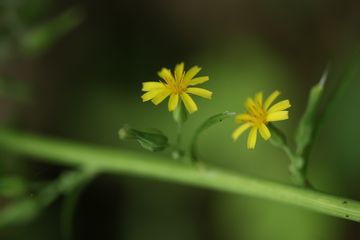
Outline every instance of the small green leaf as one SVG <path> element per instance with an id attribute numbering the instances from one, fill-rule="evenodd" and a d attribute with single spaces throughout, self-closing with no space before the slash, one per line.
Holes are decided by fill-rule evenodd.
<path id="1" fill-rule="evenodd" d="M 297 145 L 296 152 L 297 155 L 302 156 L 306 153 L 307 149 L 311 142 L 313 137 L 314 130 L 316 126 L 317 122 L 318 107 L 320 102 L 324 87 L 328 74 L 328 69 L 323 74 L 321 79 L 319 83 L 312 87 L 309 97 L 306 109 L 301 119 L 296 132 L 295 140 Z"/>
<path id="2" fill-rule="evenodd" d="M 146 132 L 144 131 L 140 131 L 130 127 L 126 125 L 120 129 L 118 133 L 121 140 L 137 140 L 142 147 L 150 151 L 156 152 L 157 151 L 161 151 L 169 147 L 168 138 L 158 130 L 150 130 Z"/>
<path id="3" fill-rule="evenodd" d="M 198 160 L 197 151 L 197 142 L 198 138 L 201 133 L 209 128 L 214 125 L 221 122 L 226 119 L 235 115 L 237 113 L 233 112 L 225 111 L 227 112 L 225 112 L 218 114 L 212 116 L 203 122 L 195 132 L 192 139 L 190 147 L 190 154 L 191 158 L 193 161 L 197 161 Z"/>

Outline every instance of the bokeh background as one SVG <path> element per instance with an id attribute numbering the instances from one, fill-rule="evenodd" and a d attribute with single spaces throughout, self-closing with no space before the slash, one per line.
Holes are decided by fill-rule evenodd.
<path id="1" fill-rule="evenodd" d="M 118 128 L 126 122 L 141 130 L 155 127 L 175 138 L 176 127 L 164 103 L 158 107 L 141 101 L 141 82 L 157 80 L 156 72 L 163 66 L 171 68 L 182 60 L 188 66 L 199 65 L 203 68 L 202 75 L 210 75 L 210 81 L 203 86 L 215 93 L 212 101 L 197 99 L 200 111 L 192 115 L 185 127 L 185 141 L 190 137 L 193 130 L 208 116 L 227 110 L 242 112 L 244 99 L 259 90 L 269 94 L 274 90 L 281 90 L 283 99 L 290 99 L 292 103 L 290 120 L 277 124 L 291 139 L 306 104 L 309 88 L 318 82 L 324 69 L 330 64 L 330 75 L 323 104 L 332 99 L 341 81 L 351 78 L 343 92 L 332 104 L 319 130 L 309 164 L 309 177 L 314 186 L 324 192 L 360 199 L 359 183 L 360 179 L 359 117 L 360 113 L 359 76 L 356 72 L 360 37 L 360 2 L 355 0 L 284 1 L 216 0 L 149 1 L 141 0 L 73 0 L 0 0 L 0 117 L 2 126 L 79 141 L 145 152 L 134 142 L 119 142 L 117 135 Z M 220 193 L 147 179 L 110 175 L 101 175 L 91 182 L 82 193 L 75 212 L 74 229 L 75 239 L 118 239 L 135 240 L 146 239 L 167 240 L 224 239 L 279 240 L 283 239 L 304 240 L 317 240 L 360 239 L 360 225 L 355 223 L 268 201 Z M 229 136 L 236 126 L 232 119 L 212 128 L 201 137 L 200 151 L 202 157 L 207 163 L 257 177 L 290 183 L 287 168 L 288 160 L 283 153 L 260 139 L 254 152 L 245 149 L 245 137 L 234 144 Z M 36 218 L 24 223 L 7 226 L 0 229 L 0 239 L 61 239 L 61 197 Z M 54 180 L 64 169 L 60 167 L 38 162 L 32 159 L 2 153 L 0 173 L 2 177 L 17 176 L 33 183 Z M 0 209 L 5 208 L 17 198 L 2 194 L 0 198 Z M 33 197 L 33 190 L 26 190 L 21 197 Z"/>

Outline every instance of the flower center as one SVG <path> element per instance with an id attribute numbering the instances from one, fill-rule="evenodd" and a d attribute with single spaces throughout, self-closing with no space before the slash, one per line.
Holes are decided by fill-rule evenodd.
<path id="1" fill-rule="evenodd" d="M 256 126 L 260 126 L 262 123 L 266 124 L 268 123 L 266 119 L 267 115 L 266 111 L 261 107 L 257 106 L 250 114 L 254 117 L 253 121 Z"/>
<path id="2" fill-rule="evenodd" d="M 173 93 L 180 94 L 186 91 L 187 88 L 181 85 L 183 84 L 180 83 L 174 83 L 174 85 L 170 86 L 171 89 Z"/>

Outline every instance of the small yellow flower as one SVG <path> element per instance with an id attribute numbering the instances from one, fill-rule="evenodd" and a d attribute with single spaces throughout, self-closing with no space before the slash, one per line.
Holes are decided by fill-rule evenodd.
<path id="1" fill-rule="evenodd" d="M 247 113 L 238 115 L 236 117 L 236 122 L 238 123 L 245 122 L 233 132 L 232 137 L 234 141 L 238 139 L 241 134 L 249 128 L 251 127 L 247 142 L 247 149 L 254 149 L 256 144 L 258 130 L 263 139 L 267 140 L 272 136 L 267 125 L 270 122 L 276 121 L 280 121 L 288 119 L 288 111 L 284 111 L 291 107 L 289 100 L 284 100 L 277 103 L 271 106 L 274 100 L 280 95 L 280 91 L 274 91 L 263 103 L 263 94 L 264 93 L 260 92 L 255 95 L 255 99 L 249 98 L 246 100 L 245 105 Z"/>
<path id="2" fill-rule="evenodd" d="M 193 94 L 204 98 L 211 99 L 212 95 L 212 92 L 205 89 L 196 87 L 191 87 L 203 83 L 209 80 L 208 76 L 197 77 L 193 78 L 200 72 L 201 68 L 197 66 L 192 67 L 186 73 L 184 70 L 184 62 L 176 65 L 174 72 L 174 75 L 168 68 L 162 68 L 160 72 L 158 72 L 159 77 L 162 79 L 157 82 L 144 82 L 142 90 L 146 92 L 142 97 L 143 102 L 151 100 L 155 105 L 159 104 L 166 98 L 170 95 L 168 106 L 169 111 L 174 111 L 178 105 L 179 101 L 182 100 L 188 112 L 192 113 L 198 110 L 197 105 L 189 94 Z"/>

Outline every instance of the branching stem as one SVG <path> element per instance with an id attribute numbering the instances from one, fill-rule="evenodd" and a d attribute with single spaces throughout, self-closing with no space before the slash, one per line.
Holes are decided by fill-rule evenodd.
<path id="1" fill-rule="evenodd" d="M 360 222 L 360 202 L 308 189 L 296 187 L 271 181 L 259 179 L 228 171 L 206 167 L 205 169 L 199 170 L 193 166 L 163 159 L 159 156 L 132 152 L 124 150 L 117 150 L 90 145 L 81 144 L 67 141 L 26 134 L 4 129 L 0 131 L 0 146 L 2 149 L 33 157 L 46 162 L 81 168 L 88 167 L 97 171 L 95 172 L 104 172 L 116 174 L 125 174 L 156 179 L 169 182 L 185 184 L 190 186 L 199 187 L 230 193 L 246 195 L 259 198 L 271 200 L 304 208 L 329 215 Z"/>

